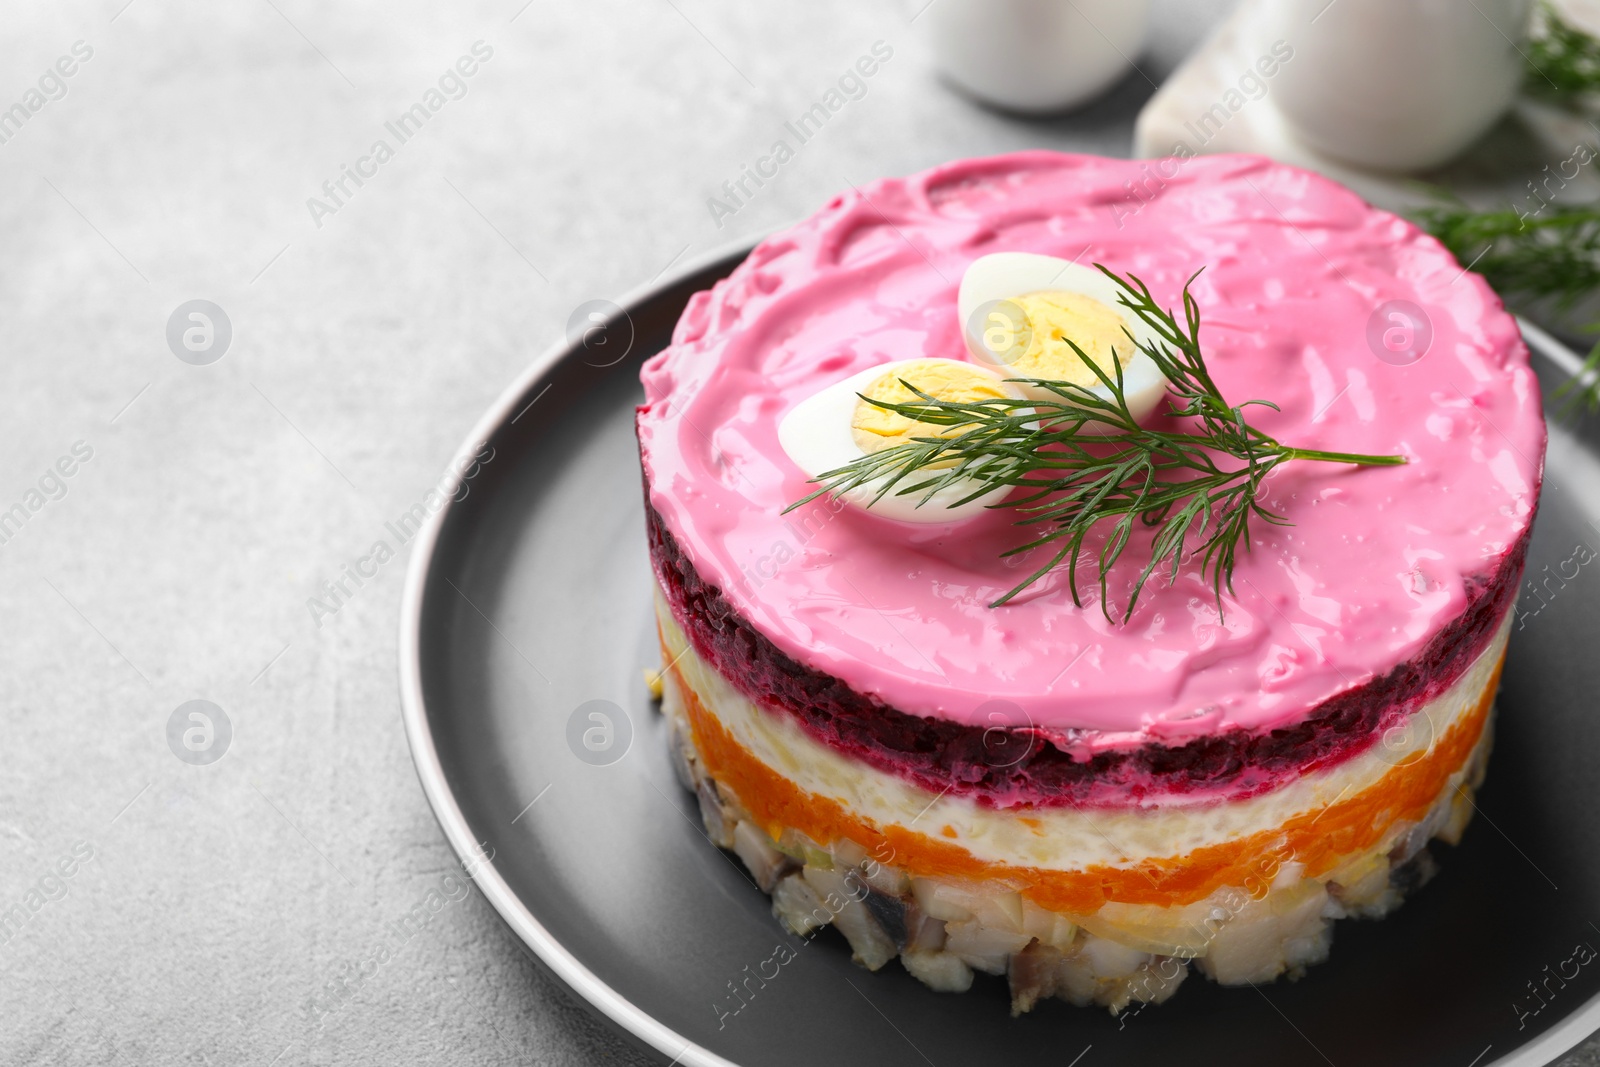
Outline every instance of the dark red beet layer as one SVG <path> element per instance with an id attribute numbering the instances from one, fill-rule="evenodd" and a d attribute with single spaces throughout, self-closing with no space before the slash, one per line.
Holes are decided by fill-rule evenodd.
<path id="1" fill-rule="evenodd" d="M 1340 763 L 1371 748 L 1385 731 L 1449 687 L 1485 648 L 1516 595 L 1528 542 L 1527 532 L 1491 573 L 1468 584 L 1468 608 L 1417 657 L 1384 676 L 1324 702 L 1299 724 L 1262 733 L 1238 730 L 1172 747 L 1153 743 L 1136 749 L 1104 752 L 1082 761 L 1021 729 L 1005 740 L 992 729 L 912 715 L 852 690 L 843 681 L 793 660 L 735 611 L 717 587 L 702 580 L 647 498 L 647 518 L 653 567 L 674 615 L 698 654 L 752 701 L 787 712 L 817 741 L 885 772 L 898 775 L 930 791 L 964 794 L 992 807 L 1063 806 L 1125 807 L 1174 794 L 1239 799 L 1267 791 L 1287 778 Z"/>

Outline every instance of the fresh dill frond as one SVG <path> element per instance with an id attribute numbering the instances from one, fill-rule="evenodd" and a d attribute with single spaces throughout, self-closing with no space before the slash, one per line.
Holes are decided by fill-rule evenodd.
<path id="1" fill-rule="evenodd" d="M 1600 91 L 1600 41 L 1566 22 L 1547 0 L 1539 5 L 1525 53 L 1528 68 L 1525 80 L 1525 90 L 1534 95 L 1549 97 L 1567 97 Z"/>
<path id="2" fill-rule="evenodd" d="M 1458 260 L 1480 274 L 1514 307 L 1526 301 L 1544 301 L 1557 310 L 1566 311 L 1600 288 L 1600 204 L 1544 204 L 1533 213 L 1513 209 L 1479 211 L 1446 196 L 1435 205 L 1414 212 L 1415 220 L 1449 249 Z M 1580 406 L 1591 412 L 1600 411 L 1600 342 L 1595 343 L 1585 360 L 1583 371 L 1560 385 L 1553 394 L 1563 415 Z"/>
<path id="3" fill-rule="evenodd" d="M 1561 310 L 1570 309 L 1576 302 L 1600 288 L 1600 205 L 1546 204 L 1536 214 L 1513 209 L 1479 211 L 1455 200 L 1442 200 L 1438 205 L 1422 208 L 1413 214 L 1418 223 L 1448 248 L 1462 264 L 1470 264 L 1500 295 L 1550 299 Z"/>
<path id="4" fill-rule="evenodd" d="M 877 495 L 920 495 L 925 505 L 936 491 L 955 484 L 972 488 L 954 507 L 1006 486 L 1021 490 L 993 507 L 1013 509 L 1033 537 L 1003 554 L 1009 557 L 1049 545 L 1055 550 L 1043 564 L 990 606 L 1000 607 L 1065 562 L 1073 603 L 1083 606 L 1077 572 L 1087 550 L 1097 566 L 1101 609 L 1111 619 L 1108 578 L 1130 544 L 1137 522 L 1154 530 L 1149 557 L 1140 568 L 1121 619 L 1129 619 L 1148 580 L 1161 570 L 1174 582 L 1185 564 L 1197 560 L 1200 573 L 1209 578 L 1220 610 L 1241 550 L 1249 551 L 1251 520 L 1286 526 L 1290 522 L 1261 503 L 1261 484 L 1278 465 L 1298 459 L 1368 465 L 1399 465 L 1406 458 L 1299 449 L 1280 442 L 1248 423 L 1244 409 L 1254 405 L 1277 408 L 1263 399 L 1230 406 L 1209 374 L 1199 340 L 1200 312 L 1189 283 L 1184 286 L 1182 320 L 1158 304 L 1143 281 L 1133 275 L 1122 276 L 1096 264 L 1122 290 L 1118 301 L 1147 325 L 1157 340 L 1141 342 L 1125 329 L 1132 344 L 1152 360 L 1168 382 L 1169 415 L 1180 422 L 1174 431 L 1148 429 L 1133 417 L 1127 404 L 1121 360 L 1112 359 L 1106 371 L 1069 339 L 1069 345 L 1099 381 L 1099 388 L 1060 380 L 1018 379 L 1056 395 L 1054 400 L 996 398 L 973 401 L 943 401 L 903 382 L 920 399 L 904 403 L 864 401 L 922 423 L 955 428 L 951 436 L 926 436 L 867 455 L 812 479 L 822 486 L 786 511 L 829 493 L 836 496 L 866 486 Z M 1087 544 L 1096 529 L 1105 533 L 1097 549 Z"/>

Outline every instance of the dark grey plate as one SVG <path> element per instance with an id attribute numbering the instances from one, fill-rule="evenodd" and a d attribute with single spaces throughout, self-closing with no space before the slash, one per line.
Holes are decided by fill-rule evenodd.
<path id="1" fill-rule="evenodd" d="M 1298 983 L 1223 989 L 1194 975 L 1173 1002 L 1121 1018 L 1052 1001 L 1023 1019 L 1010 1019 L 1003 981 L 982 977 L 967 996 L 934 995 L 893 964 L 874 975 L 853 967 L 841 937 L 829 930 L 810 943 L 785 935 L 737 861 L 707 843 L 691 798 L 676 786 L 640 670 L 657 664 L 633 419 L 639 362 L 662 347 L 688 297 L 728 273 L 743 249 L 690 269 L 626 302 L 635 340 L 624 357 L 625 323 L 614 323 L 605 344 L 548 352 L 478 425 L 463 452 L 487 440 L 494 455 L 419 537 L 409 572 L 400 636 L 404 718 L 421 781 L 451 844 L 468 863 L 487 853 L 477 884 L 533 952 L 592 1006 L 666 1061 L 692 1065 L 903 1065 L 1184 1063 L 1190 1067 L 1329 1063 L 1344 1067 L 1478 1067 L 1548 1063 L 1600 1025 L 1600 962 L 1576 963 L 1600 944 L 1600 713 L 1600 564 L 1579 565 L 1600 542 L 1600 445 L 1592 430 L 1553 428 L 1545 492 L 1528 568 L 1543 594 L 1525 590 L 1501 695 L 1498 740 L 1477 818 L 1459 849 L 1441 848 L 1442 873 L 1397 914 L 1380 923 L 1339 923 L 1332 958 Z M 584 761 L 578 740 L 597 708 L 615 721 L 608 766 Z M 1529 327 L 1546 384 L 1562 380 L 1578 366 L 1573 354 Z"/>

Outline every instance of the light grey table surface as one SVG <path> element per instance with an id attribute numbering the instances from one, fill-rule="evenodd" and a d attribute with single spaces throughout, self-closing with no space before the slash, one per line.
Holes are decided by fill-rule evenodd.
<path id="1" fill-rule="evenodd" d="M 1228 5 L 1224 0 L 1157 0 L 1152 43 L 1123 82 L 1088 111 L 1042 122 L 1002 117 L 970 104 L 935 79 L 915 0 L 899 3 L 715 4 L 705 0 L 324 4 L 301 0 L 75 0 L 8 5 L 0 19 L 0 109 L 45 81 L 38 108 L 0 147 L 0 512 L 20 506 L 0 529 L 0 722 L 0 912 L 23 917 L 0 935 L 0 1063 L 384 1064 L 645 1062 L 533 966 L 476 891 L 445 905 L 374 974 L 364 963 L 456 865 L 419 788 L 398 718 L 395 636 L 405 554 L 382 565 L 332 615 L 307 606 L 427 491 L 477 417 L 588 298 L 613 298 L 710 249 L 806 215 L 843 186 L 957 157 L 1039 146 L 1127 155 L 1137 108 Z M 706 201 L 880 39 L 894 55 L 845 110 L 733 216 L 714 220 Z M 228 350 L 209 366 L 184 363 L 168 348 L 167 320 L 192 298 L 220 305 L 233 329 Z M 220 706 L 234 731 L 224 757 L 203 767 L 179 760 L 168 740 L 169 718 L 195 698 Z M 478 42 L 490 55 L 403 145 L 385 129 Z M 382 138 L 397 152 L 335 203 L 322 190 Z"/>

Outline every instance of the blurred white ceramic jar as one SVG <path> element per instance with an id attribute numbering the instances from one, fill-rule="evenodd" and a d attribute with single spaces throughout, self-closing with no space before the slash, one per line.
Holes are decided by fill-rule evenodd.
<path id="1" fill-rule="evenodd" d="M 936 57 L 943 74 L 958 87 L 981 101 L 1011 110 L 1037 113 L 1061 110 L 1089 100 L 1129 72 L 1143 45 L 1148 24 L 1150 0 L 933 0 L 925 16 L 930 23 Z"/>
<path id="2" fill-rule="evenodd" d="M 1446 162 L 1482 135 L 1509 107 L 1523 78 L 1523 60 L 1517 49 L 1527 29 L 1531 0 L 1261 0 L 1263 41 L 1285 40 L 1294 50 L 1293 61 L 1284 65 L 1272 89 L 1280 110 L 1303 142 L 1331 157 L 1366 167 L 1398 171 L 1420 170 Z"/>

